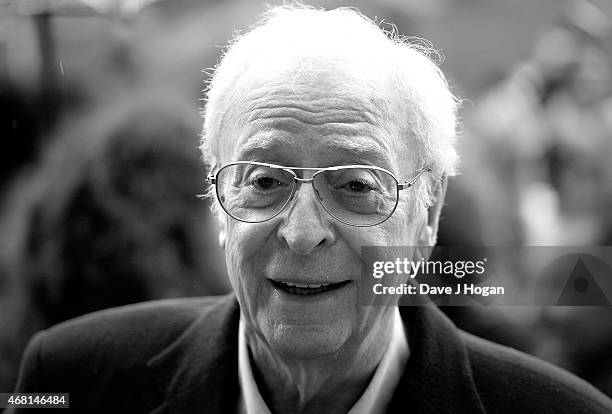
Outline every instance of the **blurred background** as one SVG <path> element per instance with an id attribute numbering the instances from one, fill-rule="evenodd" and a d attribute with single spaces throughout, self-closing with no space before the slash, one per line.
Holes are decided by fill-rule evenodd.
<path id="1" fill-rule="evenodd" d="M 265 7 L 264 2 L 249 0 L 0 0 L 0 298 L 0 392 L 12 391 L 25 344 L 34 333 L 56 323 L 94 310 L 157 298 L 219 294 L 229 291 L 215 225 L 206 203 L 194 197 L 204 191 L 205 167 L 200 161 L 197 149 L 205 74 L 201 71 L 213 66 L 234 30 L 246 28 Z M 352 6 L 378 21 L 393 22 L 402 34 L 427 38 L 446 56 L 442 66 L 456 94 L 463 98 L 461 152 L 463 160 L 462 174 L 451 180 L 446 208 L 441 222 L 440 243 L 448 245 L 612 245 L 612 2 L 605 0 L 357 0 L 349 2 L 313 1 L 308 4 L 327 7 Z M 459 326 L 492 340 L 532 353 L 571 370 L 612 396 L 612 311 L 611 307 L 499 308 L 445 308 Z"/>

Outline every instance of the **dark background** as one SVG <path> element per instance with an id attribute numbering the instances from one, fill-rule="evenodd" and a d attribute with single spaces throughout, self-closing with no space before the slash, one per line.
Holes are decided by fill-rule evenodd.
<path id="1" fill-rule="evenodd" d="M 235 29 L 246 28 L 264 8 L 263 2 L 245 0 L 85 1 L 52 1 L 0 0 L 0 324 L 0 392 L 12 391 L 23 349 L 32 334 L 55 323 L 98 309 L 157 298 L 219 294 L 229 290 L 214 221 L 206 203 L 194 197 L 204 191 L 205 170 L 197 151 L 204 69 L 212 67 Z M 606 1 L 510 0 L 380 0 L 344 2 L 319 0 L 312 5 L 356 7 L 369 17 L 396 24 L 400 33 L 427 38 L 446 57 L 442 65 L 454 92 L 463 99 L 461 151 L 463 161 L 462 174 L 452 179 L 441 224 L 440 243 L 451 245 L 612 245 L 612 147 L 612 4 Z M 612 396 L 612 308 L 568 307 L 491 308 L 445 308 L 458 325 L 488 338 L 529 352 L 568 368 Z"/>

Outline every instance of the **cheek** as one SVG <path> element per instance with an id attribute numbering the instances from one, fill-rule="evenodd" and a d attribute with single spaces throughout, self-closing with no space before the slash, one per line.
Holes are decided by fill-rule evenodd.
<path id="1" fill-rule="evenodd" d="M 273 249 L 266 248 L 266 246 L 273 246 L 274 228 L 266 223 L 255 224 L 243 223 L 231 220 L 227 224 L 227 229 L 225 249 L 225 256 L 229 279 L 245 316 L 250 320 L 254 316 L 258 306 L 258 298 L 262 298 L 261 290 L 264 280 L 262 276 L 262 271 Z"/>
<path id="2" fill-rule="evenodd" d="M 398 209 L 393 216 L 383 223 L 377 226 L 362 228 L 352 227 L 339 229 L 340 235 L 347 243 L 353 252 L 360 256 L 361 246 L 415 246 L 419 244 L 419 236 L 421 232 L 426 224 L 426 215 L 422 214 L 415 216 L 410 216 L 403 214 L 398 205 Z"/>
<path id="3" fill-rule="evenodd" d="M 228 269 L 243 271 L 247 271 L 249 267 L 254 265 L 262 257 L 265 252 L 264 247 L 268 242 L 270 237 L 275 234 L 272 226 L 265 223 L 255 224 L 238 222 L 233 220 L 228 219 L 226 239 L 226 258 Z"/>
<path id="4" fill-rule="evenodd" d="M 427 223 L 427 216 L 425 208 L 414 213 L 415 208 L 414 203 L 403 203 L 398 206 L 396 213 L 386 222 L 382 225 L 387 225 L 385 230 L 388 235 L 388 241 L 387 245 L 414 246 L 419 245 L 420 235 Z"/>

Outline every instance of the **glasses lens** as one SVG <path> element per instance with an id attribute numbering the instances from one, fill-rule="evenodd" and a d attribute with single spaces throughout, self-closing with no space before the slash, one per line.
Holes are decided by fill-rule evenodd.
<path id="1" fill-rule="evenodd" d="M 360 226 L 367 226 L 377 224 L 385 220 L 394 212 L 398 198 L 397 181 L 392 175 L 380 170 L 364 168 L 348 168 L 335 171 L 325 171 L 315 176 L 314 184 L 317 194 L 326 210 L 338 219 L 348 224 Z"/>
<path id="2" fill-rule="evenodd" d="M 293 175 L 282 169 L 254 164 L 235 164 L 226 166 L 220 170 L 217 176 L 217 190 L 219 201 L 226 212 L 240 220 L 253 223 L 265 221 L 277 214 L 285 206 L 291 195 L 294 182 Z"/>

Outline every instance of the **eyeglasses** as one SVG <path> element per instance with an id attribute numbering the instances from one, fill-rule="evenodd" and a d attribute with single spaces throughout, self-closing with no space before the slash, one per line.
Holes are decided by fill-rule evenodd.
<path id="1" fill-rule="evenodd" d="M 399 192 L 412 187 L 423 172 L 431 172 L 431 167 L 420 168 L 410 180 L 401 182 L 389 171 L 379 167 L 362 165 L 348 165 L 320 168 L 289 167 L 258 162 L 238 161 L 225 165 L 213 174 L 216 166 L 212 168 L 206 180 L 216 186 L 216 196 L 223 210 L 231 217 L 239 221 L 250 223 L 260 223 L 270 220 L 280 214 L 296 195 L 301 183 L 310 183 L 324 210 L 337 220 L 345 224 L 358 227 L 368 227 L 377 225 L 385 221 L 394 213 L 399 201 Z M 299 178 L 296 171 L 315 171 L 310 178 Z"/>

